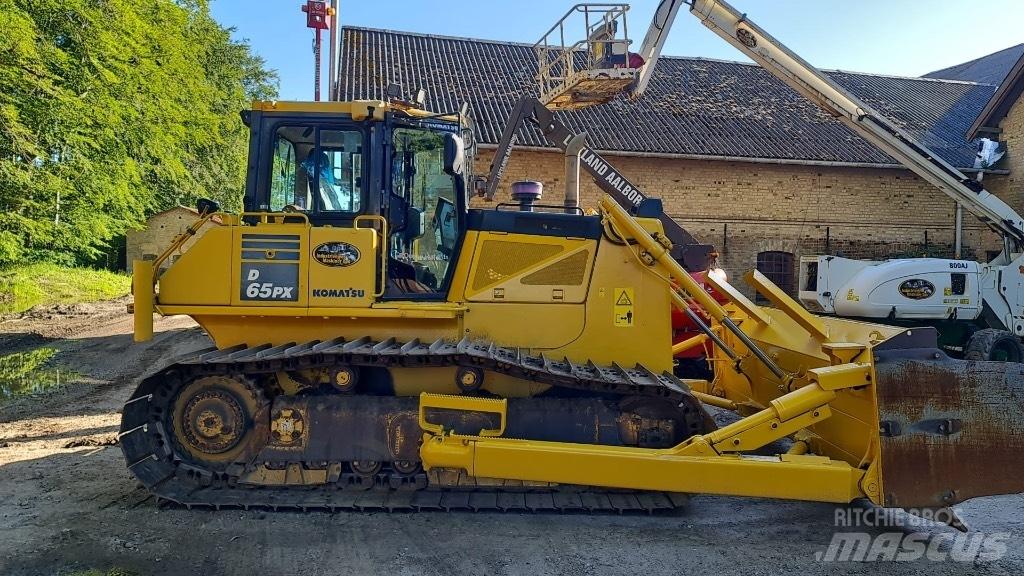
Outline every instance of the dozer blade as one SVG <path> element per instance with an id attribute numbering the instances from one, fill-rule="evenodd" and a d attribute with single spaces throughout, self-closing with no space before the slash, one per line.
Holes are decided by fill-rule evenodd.
<path id="1" fill-rule="evenodd" d="M 937 349 L 935 329 L 921 328 L 908 331 L 873 348 L 877 385 L 882 483 L 884 506 L 908 508 L 943 508 L 974 497 L 1024 492 L 1024 368 L 1024 364 L 953 360 Z"/>

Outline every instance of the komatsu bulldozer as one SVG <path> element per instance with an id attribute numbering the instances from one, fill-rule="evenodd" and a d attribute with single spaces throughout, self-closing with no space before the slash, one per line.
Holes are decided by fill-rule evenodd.
<path id="1" fill-rule="evenodd" d="M 863 498 L 882 506 L 939 510 L 972 497 L 1024 491 L 1020 453 L 1024 439 L 1024 376 L 1019 365 L 952 360 L 937 348 L 935 330 L 898 328 L 812 315 L 756 271 L 745 278 L 773 307 L 757 306 L 722 278 L 708 274 L 715 298 L 674 259 L 657 202 L 645 201 L 630 212 L 606 195 L 593 215 L 558 207 L 554 213 L 530 201 L 470 208 L 472 128 L 464 113 L 431 113 L 402 100 L 311 103 L 259 102 L 243 115 L 251 133 L 244 212 L 229 215 L 204 202 L 201 217 L 154 261 L 135 261 L 133 284 L 136 340 L 152 338 L 154 313 L 191 315 L 209 335 L 215 346 L 153 370 L 124 405 L 119 439 L 129 470 L 159 498 L 191 507 L 251 506 L 341 509 L 657 510 L 676 507 L 690 492 L 844 503 Z M 749 20 L 715 2 L 702 2 L 720 28 L 754 46 L 775 42 Z M 673 376 L 672 356 L 694 346 L 705 346 L 715 367 L 711 380 Z M 670 313 L 700 307 L 699 334 L 673 346 Z M 708 407 L 736 413 L 733 422 L 716 428 Z M 184 252 L 180 247 L 215 215 L 218 220 Z"/>

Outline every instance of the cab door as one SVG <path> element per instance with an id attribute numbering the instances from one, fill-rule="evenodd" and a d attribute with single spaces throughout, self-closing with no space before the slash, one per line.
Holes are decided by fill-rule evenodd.
<path id="1" fill-rule="evenodd" d="M 387 278 L 383 299 L 430 300 L 445 300 L 450 286 L 458 244 L 464 227 L 464 189 L 460 175 L 446 168 L 446 140 L 452 140 L 451 134 L 424 126 L 399 124 L 391 131 L 387 174 L 385 180 L 386 210 L 389 228 Z"/>

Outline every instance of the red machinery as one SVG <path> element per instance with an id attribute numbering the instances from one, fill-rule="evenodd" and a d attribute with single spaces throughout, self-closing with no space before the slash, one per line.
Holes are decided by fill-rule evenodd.
<path id="1" fill-rule="evenodd" d="M 706 359 L 712 344 L 701 330 L 693 316 L 706 324 L 710 324 L 710 319 L 703 310 L 694 301 L 689 306 L 691 315 L 673 307 L 671 319 L 673 334 L 673 353 L 677 363 L 677 373 L 682 376 L 693 377 L 710 372 Z M 719 303 L 725 303 L 729 300 L 722 294 L 715 290 L 707 280 L 708 275 L 714 275 L 721 280 L 726 280 L 725 272 L 717 267 L 713 269 L 690 273 L 691 277 L 711 295 Z"/>

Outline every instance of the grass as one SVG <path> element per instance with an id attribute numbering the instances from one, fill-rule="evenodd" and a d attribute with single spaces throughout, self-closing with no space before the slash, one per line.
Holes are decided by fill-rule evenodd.
<path id="1" fill-rule="evenodd" d="M 111 299 L 125 295 L 130 291 L 131 279 L 127 275 L 101 270 L 82 268 L 69 268 L 47 263 L 38 263 L 0 270 L 0 314 L 23 312 L 37 305 L 70 304 Z"/>

